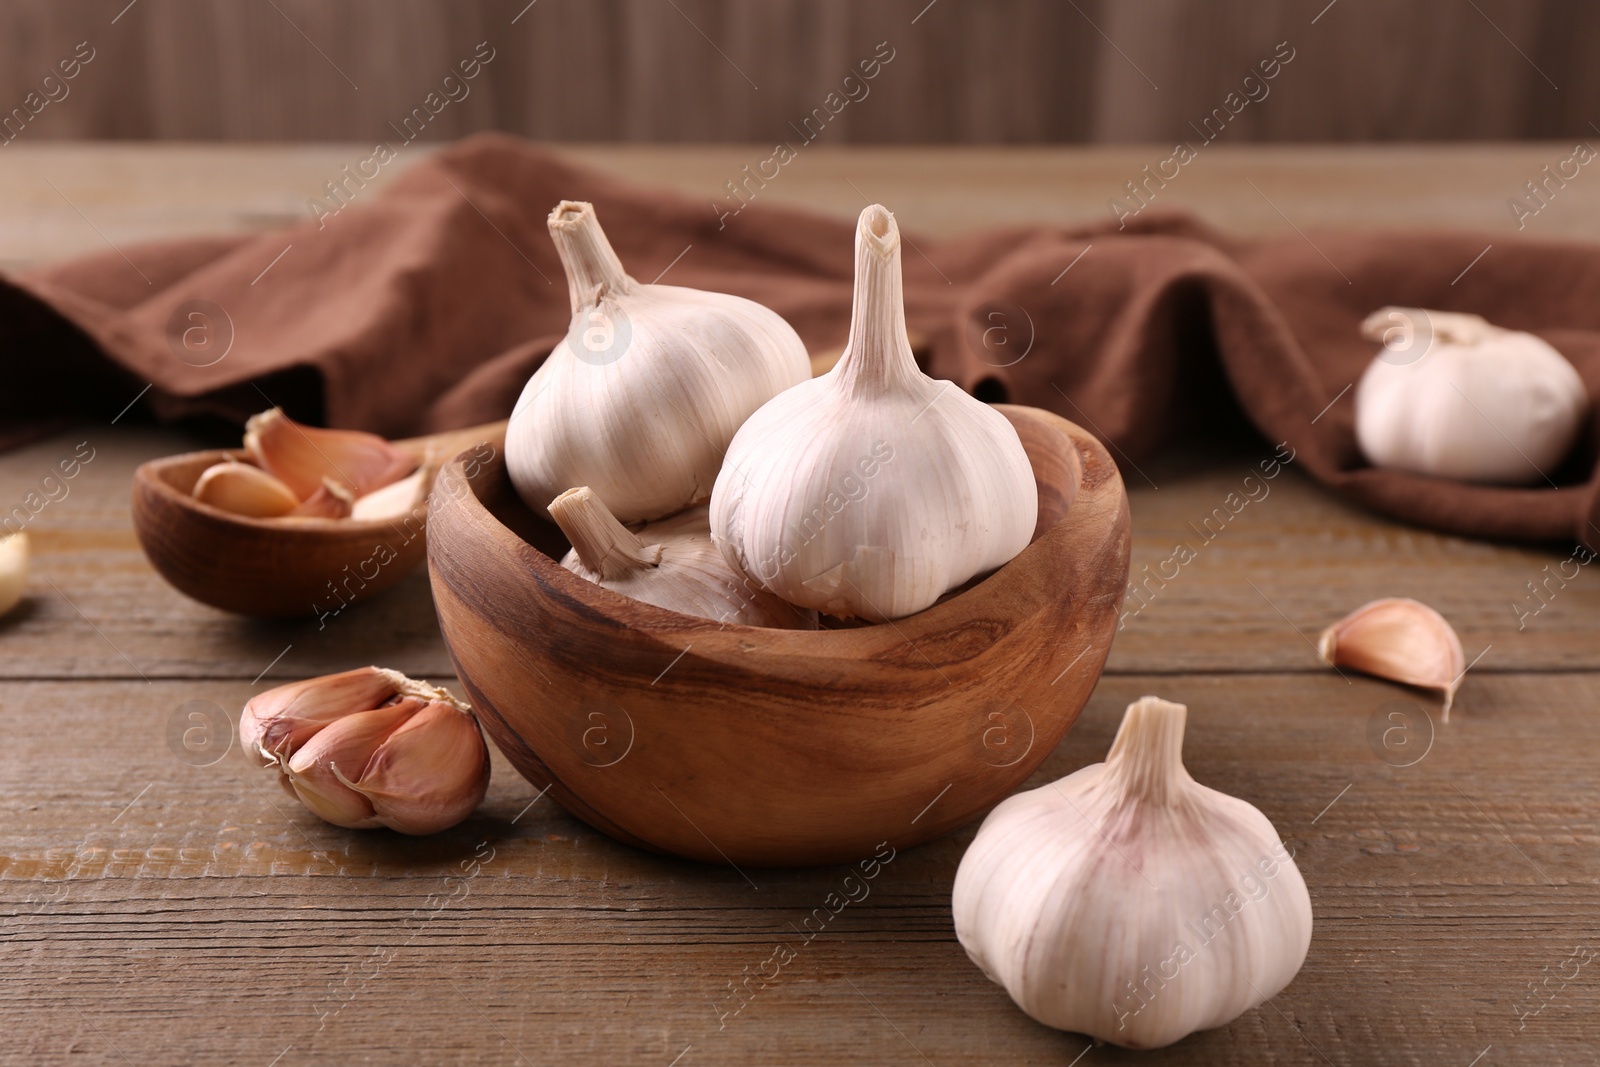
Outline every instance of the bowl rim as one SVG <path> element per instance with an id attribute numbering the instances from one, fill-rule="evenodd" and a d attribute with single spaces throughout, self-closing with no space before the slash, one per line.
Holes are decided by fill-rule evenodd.
<path id="1" fill-rule="evenodd" d="M 918 647 L 916 638 L 956 632 L 974 619 L 1005 619 L 1015 622 L 1038 613 L 1059 590 L 1040 591 L 1028 575 L 1078 540 L 1093 509 L 1081 505 L 1101 496 L 1126 498 L 1119 472 L 1102 444 L 1084 428 L 1046 409 L 1007 404 L 994 407 L 1047 423 L 1078 450 L 1079 480 L 1073 500 L 1053 525 L 1036 535 L 1018 555 L 961 591 L 917 613 L 894 620 L 849 627 L 810 630 L 771 628 L 709 619 L 642 602 L 590 582 L 565 569 L 559 561 L 515 532 L 484 503 L 477 482 L 466 477 L 460 453 L 444 462 L 434 482 L 434 492 L 444 491 L 451 499 L 447 507 L 429 507 L 430 528 L 453 508 L 462 508 L 475 537 L 493 542 L 497 557 L 527 563 L 527 571 L 516 573 L 516 585 L 559 597 L 568 607 L 602 616 L 606 623 L 635 638 L 646 637 L 682 653 L 684 641 L 692 643 L 697 656 L 710 660 L 736 659 L 747 663 L 753 651 L 795 658 L 858 658 L 911 645 L 936 672 L 939 665 Z M 503 492 L 512 493 L 502 451 L 483 467 L 483 474 L 499 480 Z M 427 540 L 430 570 L 436 570 L 445 539 L 431 533 Z M 1091 480 L 1090 469 L 1109 473 Z M 465 492 L 454 488 L 465 481 Z M 863 644 L 883 647 L 863 650 Z"/>

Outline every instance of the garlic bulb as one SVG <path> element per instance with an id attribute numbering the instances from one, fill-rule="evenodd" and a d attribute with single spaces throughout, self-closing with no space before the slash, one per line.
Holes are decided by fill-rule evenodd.
<path id="1" fill-rule="evenodd" d="M 1570 363 L 1549 344 L 1532 334 L 1499 328 L 1475 315 L 1386 306 L 1362 323 L 1362 336 L 1385 346 L 1363 374 L 1355 394 L 1355 428 L 1359 447 L 1372 465 L 1478 483 L 1515 485 L 1542 482 L 1571 449 L 1588 415 L 1590 405 L 1582 379 Z"/>
<path id="2" fill-rule="evenodd" d="M 431 834 L 458 824 L 476 809 L 486 793 L 490 769 L 487 748 L 471 709 L 447 691 L 383 668 L 369 667 L 277 687 L 252 699 L 241 714 L 240 733 L 247 755 L 261 766 L 277 766 L 281 785 L 321 818 L 336 825 L 353 828 L 388 827 L 404 834 Z"/>
<path id="3" fill-rule="evenodd" d="M 1374 676 L 1439 692 L 1444 700 L 1443 717 L 1447 722 L 1451 705 L 1467 669 L 1461 641 L 1451 625 L 1432 607 L 1410 598 L 1384 598 L 1367 603 L 1323 631 L 1317 649 L 1325 661 L 1336 667 L 1348 667 Z"/>
<path id="4" fill-rule="evenodd" d="M 562 566 L 581 577 L 626 596 L 667 609 L 727 623 L 791 629 L 816 629 L 815 615 L 787 603 L 731 570 L 710 539 L 706 507 L 698 507 L 642 527 L 637 534 L 623 527 L 588 486 L 564 491 L 547 508 L 574 547 L 562 559 Z"/>
<path id="5" fill-rule="evenodd" d="M 754 414 L 733 439 L 711 497 L 712 535 L 732 565 L 787 601 L 834 615 L 882 622 L 923 610 L 947 591 L 1012 559 L 1032 538 L 1037 515 L 1037 488 L 1028 457 L 1008 419 L 947 381 L 932 380 L 917 368 L 906 334 L 902 291 L 900 237 L 892 214 L 875 204 L 861 213 L 857 228 L 855 292 L 848 348 L 832 371 L 782 393 Z"/>
<path id="6" fill-rule="evenodd" d="M 524 501 L 535 510 L 571 486 L 591 485 L 623 522 L 657 518 L 707 500 L 728 442 L 745 419 L 772 396 L 809 376 L 809 360 L 802 340 L 779 315 L 752 301 L 725 294 L 637 282 L 626 274 L 588 203 L 563 201 L 549 216 L 548 225 L 568 278 L 573 318 L 568 332 L 527 384 L 511 417 L 506 440 L 506 463 L 511 480 Z"/>
<path id="7" fill-rule="evenodd" d="M 953 909 L 957 936 L 974 962 L 1028 1014 L 1042 1023 L 1130 1048 L 1156 1048 L 1227 1022 L 1278 994 L 1298 972 L 1308 951 L 1313 919 L 1306 885 L 1270 822 L 1253 805 L 1195 783 L 1181 763 L 1186 707 L 1146 696 L 1129 706 L 1106 762 L 1088 766 L 1052 784 L 1010 797 L 990 813 L 961 861 L 954 884 Z"/>

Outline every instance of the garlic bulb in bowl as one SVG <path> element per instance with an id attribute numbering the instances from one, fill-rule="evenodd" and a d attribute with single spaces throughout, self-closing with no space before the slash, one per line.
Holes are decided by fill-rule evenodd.
<path id="1" fill-rule="evenodd" d="M 1159 1048 L 1200 1029 L 1221 1026 L 1279 993 L 1299 971 L 1308 951 L 1313 918 L 1306 885 L 1267 817 L 1247 802 L 1197 784 L 1183 766 L 1181 753 L 1186 707 L 1146 696 L 1129 706 L 1105 763 L 1090 765 L 1054 783 L 1010 797 L 990 812 L 958 867 L 952 901 L 956 935 L 974 962 L 1028 1014 L 1044 1024 L 1131 1048 Z"/>
<path id="2" fill-rule="evenodd" d="M 624 523 L 672 514 L 708 498 L 726 447 L 743 421 L 771 397 L 808 377 L 810 365 L 803 341 L 777 313 L 739 296 L 637 282 L 625 272 L 588 203 L 564 201 L 549 215 L 549 229 L 566 271 L 573 315 L 570 330 L 526 385 L 510 419 L 506 440 L 506 468 L 519 495 L 536 512 L 571 486 L 590 485 Z"/>
<path id="3" fill-rule="evenodd" d="M 1373 465 L 1470 482 L 1505 485 L 1543 482 L 1571 449 L 1588 416 L 1590 404 L 1583 382 L 1574 367 L 1552 346 L 1532 334 L 1499 328 L 1476 315 L 1386 306 L 1362 323 L 1362 336 L 1385 346 L 1362 375 L 1355 394 L 1355 431 L 1362 452 Z"/>
<path id="4" fill-rule="evenodd" d="M 907 338 L 902 292 L 900 236 L 892 214 L 877 204 L 861 212 L 856 235 L 856 278 L 849 343 L 835 368 L 782 393 L 751 416 L 731 442 L 710 500 L 712 535 L 732 565 L 787 601 L 833 615 L 881 622 L 921 611 L 950 589 L 1007 562 L 1030 543 L 1038 514 L 1037 484 L 1018 435 L 1006 418 L 950 382 L 931 379 L 917 367 Z"/>
<path id="5" fill-rule="evenodd" d="M 560 560 L 564 569 L 615 592 L 660 607 L 725 623 L 793 629 L 816 629 L 815 614 L 790 605 L 758 587 L 729 567 L 710 539 L 706 507 L 697 507 L 632 531 L 620 524 L 590 487 L 579 487 L 562 492 L 547 509 L 574 547 Z"/>

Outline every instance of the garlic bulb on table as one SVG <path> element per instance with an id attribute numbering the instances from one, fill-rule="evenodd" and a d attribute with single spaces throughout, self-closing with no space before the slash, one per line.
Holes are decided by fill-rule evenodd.
<path id="1" fill-rule="evenodd" d="M 883 621 L 918 612 L 970 578 L 1004 564 L 1030 543 L 1037 517 L 1037 487 L 1027 454 L 1009 420 L 949 382 L 930 379 L 917 367 L 906 334 L 901 275 L 901 241 L 894 217 L 877 204 L 861 212 L 856 235 L 856 278 L 850 335 L 845 354 L 830 372 L 783 392 L 756 412 L 735 435 L 711 496 L 712 535 L 732 565 L 785 600 L 833 615 Z"/>
<path id="2" fill-rule="evenodd" d="M 521 498 L 536 511 L 570 486 L 591 485 L 621 521 L 647 521 L 707 500 L 727 446 L 742 422 L 771 397 L 809 376 L 809 360 L 803 341 L 778 314 L 752 301 L 735 296 L 665 285 L 641 284 L 626 274 L 588 203 L 563 201 L 549 216 L 549 228 L 568 278 L 573 316 L 570 329 L 527 384 L 511 417 L 506 440 L 506 468 Z"/>
<path id="3" fill-rule="evenodd" d="M 702 506 L 650 524 L 635 533 L 621 525 L 589 486 L 564 491 L 547 509 L 574 547 L 561 561 L 564 568 L 588 580 L 626 596 L 667 609 L 727 623 L 791 629 L 816 629 L 815 614 L 788 604 L 732 570 L 710 540 L 706 508 Z"/>
<path id="4" fill-rule="evenodd" d="M 1542 482 L 1571 449 L 1589 413 L 1590 403 L 1578 372 L 1556 349 L 1532 334 L 1499 328 L 1475 315 L 1386 306 L 1362 322 L 1362 336 L 1385 346 L 1365 371 L 1355 392 L 1355 430 L 1362 452 L 1373 465 L 1479 483 L 1512 485 Z"/>
<path id="5" fill-rule="evenodd" d="M 1306 885 L 1270 822 L 1253 805 L 1195 783 L 1181 763 L 1186 707 L 1146 696 L 1129 706 L 1106 761 L 1000 803 L 988 816 L 959 865 L 952 896 L 957 937 L 975 963 L 1027 1013 L 1042 1023 L 1130 1048 L 1168 1045 L 1197 1030 L 1221 1026 L 1279 993 L 1299 971 L 1308 951 L 1313 919 Z"/>

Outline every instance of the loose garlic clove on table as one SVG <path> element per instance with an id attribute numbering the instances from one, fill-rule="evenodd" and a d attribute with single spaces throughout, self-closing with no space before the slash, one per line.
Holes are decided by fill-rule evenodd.
<path id="1" fill-rule="evenodd" d="M 258 765 L 278 767 L 282 786 L 325 821 L 350 828 L 386 827 L 417 836 L 450 828 L 469 816 L 486 794 L 490 768 L 487 747 L 470 708 L 443 689 L 384 668 L 370 667 L 281 686 L 252 699 L 241 714 L 240 733 L 247 753 Z"/>
<path id="2" fill-rule="evenodd" d="M 1454 696 L 1464 677 L 1467 665 L 1460 639 L 1448 622 L 1432 607 L 1410 598 L 1386 598 L 1368 602 L 1322 632 L 1317 648 L 1325 661 L 1336 667 L 1346 667 L 1381 678 L 1439 692 L 1444 698 L 1443 717 L 1447 722 Z"/>
<path id="3" fill-rule="evenodd" d="M 0 539 L 0 617 L 8 614 L 19 604 L 26 591 L 29 568 L 30 546 L 28 535 L 24 532 L 19 532 Z"/>

